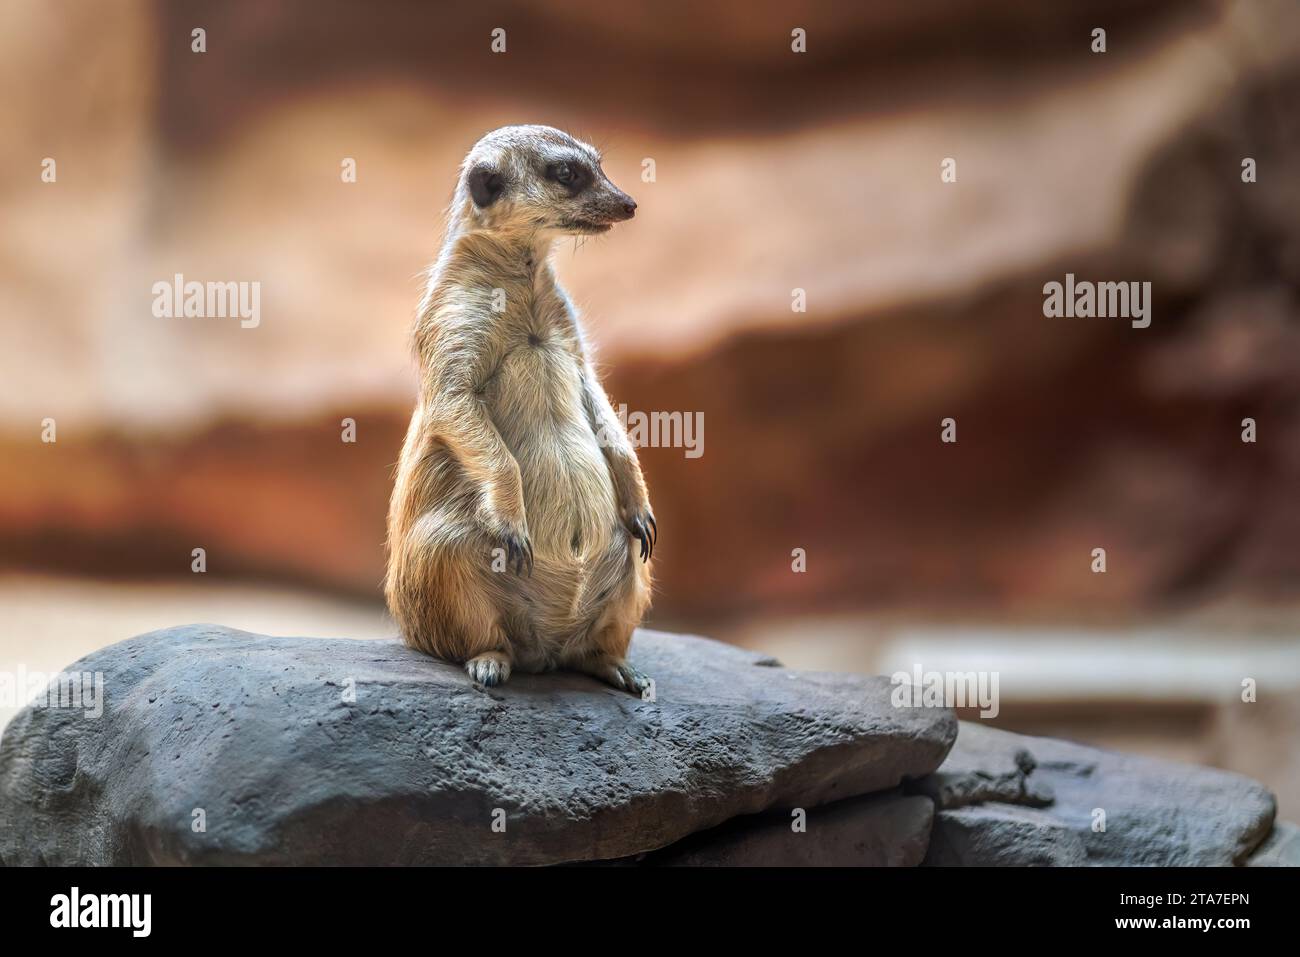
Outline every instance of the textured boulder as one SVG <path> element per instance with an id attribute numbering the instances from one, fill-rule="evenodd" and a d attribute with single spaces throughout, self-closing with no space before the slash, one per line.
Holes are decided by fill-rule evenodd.
<path id="1" fill-rule="evenodd" d="M 1069 824 L 1047 812 L 1030 807 L 993 803 L 984 805 L 964 806 L 936 814 L 936 824 L 924 863 L 931 866 L 1082 866 L 1088 863 L 1087 851 L 1081 836 Z"/>
<path id="2" fill-rule="evenodd" d="M 398 642 L 267 637 L 205 624 L 146 634 L 97 651 L 67 670 L 104 673 L 103 717 L 67 708 L 27 708 L 12 720 L 0 742 L 0 861 L 12 864 L 138 864 L 142 863 L 299 864 L 425 863 L 536 864 L 617 858 L 647 852 L 734 817 L 782 807 L 808 807 L 897 786 L 937 769 L 955 738 L 957 721 L 947 710 L 894 708 L 886 678 L 788 671 L 769 659 L 705 639 L 638 631 L 630 658 L 656 681 L 654 701 L 644 701 L 576 674 L 517 675 L 502 689 L 477 688 L 459 668 L 408 650 Z"/>
<path id="3" fill-rule="evenodd" d="M 849 799 L 805 811 L 804 831 L 795 831 L 791 812 L 733 820 L 704 833 L 694 835 L 649 857 L 644 863 L 665 866 L 918 866 L 926 855 L 933 819 L 933 803 L 925 797 L 889 793 Z"/>
<path id="4" fill-rule="evenodd" d="M 1031 807 L 1043 807 L 1054 803 L 1054 793 L 1042 775 L 1035 776 L 1036 760 L 1028 748 L 1008 746 L 1001 737 L 985 738 L 981 725 L 963 724 L 962 729 L 973 728 L 978 730 L 962 731 L 966 736 L 962 747 L 953 749 L 938 772 L 912 783 L 909 788 L 913 793 L 929 796 L 939 808 L 947 810 L 985 802 L 1000 802 Z"/>
<path id="5" fill-rule="evenodd" d="M 1268 836 L 1246 861 L 1247 866 L 1256 867 L 1300 867 L 1300 826 L 1287 822 L 1277 822 Z"/>
<path id="6" fill-rule="evenodd" d="M 925 863 L 944 865 L 1043 865 L 1048 864 L 1222 866 L 1242 863 L 1270 831 L 1275 811 L 1274 796 L 1260 784 L 1230 772 L 1115 753 L 1052 739 L 1018 735 L 963 721 L 956 746 L 935 777 L 912 785 L 911 789 L 934 796 L 937 803 L 934 833 Z M 1012 768 L 1019 770 L 1024 779 L 1016 784 Z M 1104 811 L 1104 830 L 1093 828 L 1101 819 Z M 984 803 L 970 803 L 983 795 Z"/>

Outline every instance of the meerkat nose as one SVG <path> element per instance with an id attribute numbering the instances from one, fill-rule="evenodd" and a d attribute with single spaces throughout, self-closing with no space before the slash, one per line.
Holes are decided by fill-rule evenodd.
<path id="1" fill-rule="evenodd" d="M 637 208 L 637 203 L 633 200 L 629 198 L 628 200 L 623 203 L 623 209 L 629 219 L 634 215 Z"/>

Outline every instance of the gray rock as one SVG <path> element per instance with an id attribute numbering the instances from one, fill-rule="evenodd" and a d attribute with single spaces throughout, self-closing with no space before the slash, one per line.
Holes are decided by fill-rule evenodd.
<path id="1" fill-rule="evenodd" d="M 845 800 L 806 810 L 805 831 L 795 832 L 792 811 L 733 820 L 709 831 L 697 834 L 651 856 L 643 863 L 665 866 L 919 866 L 928 846 L 933 819 L 933 805 L 929 798 L 890 793 Z"/>
<path id="2" fill-rule="evenodd" d="M 942 811 L 936 814 L 934 829 L 924 864 L 932 866 L 1080 866 L 1088 863 L 1087 851 L 1082 839 L 1067 823 L 1042 810 L 1005 804 L 987 804 Z"/>
<path id="3" fill-rule="evenodd" d="M 1276 822 L 1268 836 L 1245 862 L 1248 867 L 1293 867 L 1300 866 L 1300 826 L 1287 822 Z"/>
<path id="4" fill-rule="evenodd" d="M 1028 764 L 1019 752 L 1027 752 L 1033 764 L 1026 774 L 1026 793 L 1036 794 L 1040 785 L 1049 786 L 1056 798 L 1049 808 L 1038 810 L 1008 802 L 1000 795 L 997 802 L 938 811 L 927 863 L 979 865 L 1065 863 L 1100 865 L 1220 866 L 1242 863 L 1270 830 L 1275 812 L 1275 798 L 1261 785 L 1243 776 L 1219 770 L 1110 752 L 1058 740 L 1025 736 L 994 729 L 974 722 L 961 722 L 957 744 L 939 771 L 940 784 L 916 785 L 940 794 L 951 780 L 959 783 L 983 767 L 991 780 L 1003 779 L 1009 766 Z M 1093 830 L 1096 810 L 1104 811 L 1105 831 Z M 947 789 L 964 794 L 959 785 Z"/>
<path id="5" fill-rule="evenodd" d="M 938 768 L 956 736 L 956 718 L 947 710 L 894 708 L 887 678 L 788 671 L 759 656 L 709 640 L 642 631 L 634 641 L 630 658 L 656 681 L 656 701 L 644 701 L 576 674 L 517 675 L 502 689 L 476 688 L 459 667 L 430 659 L 393 641 L 272 638 L 207 624 L 156 631 L 98 651 L 68 669 L 104 673 L 106 705 L 98 720 L 67 708 L 27 708 L 13 719 L 0 742 L 0 862 L 11 864 L 357 864 L 418 863 L 535 864 L 619 858 L 663 847 L 693 832 L 773 807 L 815 805 L 898 786 L 904 777 L 925 775 Z"/>
<path id="6" fill-rule="evenodd" d="M 939 810 L 943 810 L 992 801 L 1035 807 L 1048 806 L 1054 802 L 1054 794 L 1049 784 L 1040 777 L 1032 777 L 1037 762 L 1026 748 L 980 747 L 980 739 L 976 738 L 964 748 L 952 750 L 938 772 L 908 784 L 909 792 L 929 796 Z"/>

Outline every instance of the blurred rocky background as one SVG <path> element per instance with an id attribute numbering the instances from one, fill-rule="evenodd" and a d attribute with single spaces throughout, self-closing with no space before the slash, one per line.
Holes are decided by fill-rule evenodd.
<path id="1" fill-rule="evenodd" d="M 482 131 L 517 121 L 558 125 L 605 148 L 607 173 L 641 203 L 636 220 L 598 241 L 560 248 L 556 267 L 584 314 L 614 400 L 632 410 L 704 413 L 703 456 L 668 447 L 641 450 L 662 532 L 654 623 L 769 650 L 791 665 L 848 670 L 998 670 L 1002 726 L 1210 763 L 1256 776 L 1281 795 L 1281 817 L 1299 816 L 1300 566 L 1300 8 L 1291 0 L 938 0 L 845 5 L 831 0 L 605 4 L 573 0 L 473 4 L 14 0 L 0 14 L 0 645 L 0 667 L 55 670 L 94 648 L 151 628 L 204 619 L 276 634 L 391 635 L 379 595 L 389 480 L 415 391 L 407 332 L 460 158 Z M 1153 282 L 1153 324 L 1043 317 L 1043 285 L 1070 272 L 1082 279 Z M 152 284 L 180 273 L 189 280 L 261 282 L 261 324 L 152 316 Z M 207 549 L 207 575 L 190 572 L 192 548 Z M 943 418 L 957 420 L 957 444 L 939 442 Z M 790 52 L 793 28 L 807 30 L 807 54 Z M 1107 549 L 1107 574 L 1090 571 L 1095 547 Z M 1244 417 L 1257 420 L 1258 442 L 1240 441 Z M 957 160 L 957 183 L 940 182 L 944 158 Z M 1259 682 L 1258 702 L 1240 701 L 1246 678 Z M 357 442 L 340 441 L 342 419 L 356 420 Z M 1243 158 L 1256 160 L 1258 182 L 1242 183 Z M 507 52 L 490 52 L 495 27 L 506 29 Z M 45 418 L 57 421 L 57 443 L 40 441 Z M 191 52 L 193 28 L 206 30 L 206 53 Z M 807 312 L 791 312 L 793 289 L 806 290 Z M 807 550 L 807 572 L 791 572 L 795 548 Z M 1096 27 L 1107 30 L 1107 52 L 1091 52 Z M 357 182 L 341 181 L 344 158 L 356 160 Z M 42 182 L 44 159 L 57 161 L 57 182 Z"/>

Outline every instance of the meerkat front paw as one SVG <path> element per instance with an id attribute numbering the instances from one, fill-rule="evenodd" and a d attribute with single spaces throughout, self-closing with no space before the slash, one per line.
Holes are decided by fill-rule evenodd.
<path id="1" fill-rule="evenodd" d="M 491 538 L 505 553 L 505 568 L 514 570 L 516 574 L 522 575 L 526 572 L 530 577 L 534 567 L 534 551 L 525 521 L 512 521 L 503 518 L 494 513 L 486 512 L 480 514 L 480 522 Z"/>
<path id="2" fill-rule="evenodd" d="M 473 681 L 486 687 L 494 687 L 505 683 L 509 678 L 511 671 L 511 663 L 509 657 L 503 653 L 493 651 L 477 656 L 465 662 L 465 669 Z"/>
<path id="3" fill-rule="evenodd" d="M 644 564 L 652 557 L 654 547 L 657 542 L 657 523 L 648 505 L 631 508 L 625 512 L 625 524 L 631 534 L 640 541 L 640 557 Z"/>
<path id="4" fill-rule="evenodd" d="M 531 577 L 534 567 L 534 555 L 532 543 L 526 531 L 517 531 L 509 530 L 501 533 L 498 537 L 505 549 L 507 569 L 512 567 L 517 575 L 526 574 Z"/>

